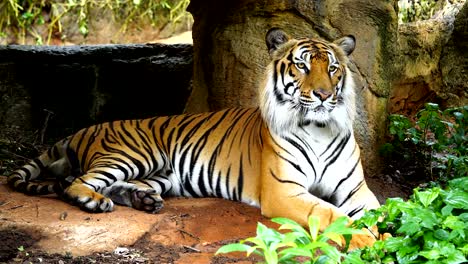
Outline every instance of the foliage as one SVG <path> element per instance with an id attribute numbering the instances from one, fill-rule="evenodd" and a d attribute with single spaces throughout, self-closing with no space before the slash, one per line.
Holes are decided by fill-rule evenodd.
<path id="1" fill-rule="evenodd" d="M 382 154 L 389 156 L 395 155 L 402 156 L 403 158 L 415 161 L 423 161 L 421 165 L 429 169 L 429 174 L 432 180 L 446 181 L 448 179 L 463 176 L 468 174 L 468 139 L 467 135 L 468 127 L 468 106 L 451 108 L 442 111 L 437 104 L 429 103 L 424 108 L 417 113 L 414 121 L 402 115 L 390 115 L 389 132 L 393 138 L 390 143 L 385 144 L 382 149 Z"/>
<path id="2" fill-rule="evenodd" d="M 19 42 L 24 44 L 28 34 L 33 36 L 36 40 L 36 44 L 44 44 L 44 38 L 39 29 L 42 25 L 47 28 L 46 43 L 50 43 L 52 36 L 57 35 L 63 39 L 67 36 L 62 34 L 65 27 L 77 26 L 80 33 L 85 37 L 89 32 L 89 25 L 93 10 L 101 15 L 110 12 L 117 23 L 121 24 L 121 29 L 124 33 L 129 25 L 142 24 L 148 23 L 153 26 L 166 24 L 170 21 L 176 23 L 182 20 L 190 19 L 188 14 L 185 10 L 189 3 L 189 0 L 160 0 L 156 1 L 148 0 L 6 0 L 0 2 L 0 37 L 6 37 L 13 35 L 21 40 Z"/>
<path id="3" fill-rule="evenodd" d="M 437 0 L 399 0 L 399 21 L 405 23 L 428 19 L 433 16 L 436 8 Z"/>
<path id="4" fill-rule="evenodd" d="M 371 210 L 353 224 L 357 228 L 377 225 L 380 233 L 388 233 L 393 236 L 383 241 L 377 241 L 373 247 L 369 247 L 349 253 L 356 259 L 369 263 L 427 263 L 431 264 L 440 263 L 466 263 L 468 254 L 468 244 L 466 243 L 468 234 L 468 177 L 462 177 L 450 181 L 448 186 L 445 190 L 438 186 L 423 190 L 416 188 L 410 199 L 406 202 L 399 198 L 388 199 L 386 204 L 375 210 Z"/>
<path id="5" fill-rule="evenodd" d="M 291 220 L 279 218 L 273 220 L 281 225 L 280 229 L 291 229 L 289 233 L 282 234 L 259 223 L 257 230 L 257 236 L 243 240 L 239 243 L 226 245 L 220 248 L 216 254 L 240 251 L 257 254 L 263 257 L 267 263 L 344 263 L 348 264 L 379 263 L 427 263 L 431 264 L 440 263 L 466 263 L 468 254 L 468 244 L 466 244 L 468 233 L 468 176 L 449 181 L 448 187 L 444 189 L 438 186 L 432 187 L 424 190 L 416 188 L 408 201 L 397 198 L 388 199 L 386 204 L 377 209 L 369 211 L 362 217 L 354 222 L 352 227 L 347 227 L 347 218 L 341 218 L 329 226 L 321 235 L 318 231 L 319 224 L 316 217 L 310 217 L 309 222 L 309 232 Z M 385 240 L 379 240 L 371 247 L 367 247 L 346 253 L 340 252 L 325 242 L 330 239 L 340 245 L 340 235 L 359 233 L 361 228 L 367 228 L 377 226 L 381 234 L 387 233 L 393 235 Z"/>
<path id="6" fill-rule="evenodd" d="M 343 217 L 339 218 L 329 226 L 321 233 L 319 233 L 320 222 L 316 216 L 309 217 L 309 230 L 304 229 L 301 225 L 291 220 L 284 218 L 275 218 L 271 221 L 280 224 L 279 230 L 287 229 L 292 231 L 286 233 L 282 233 L 258 223 L 257 228 L 257 236 L 245 239 L 235 244 L 229 244 L 222 247 L 215 254 L 227 253 L 237 251 L 244 251 L 249 255 L 253 253 L 262 256 L 267 263 L 296 263 L 297 258 L 304 258 L 313 263 L 338 263 L 344 255 L 337 248 L 326 242 L 330 240 L 341 246 L 342 244 L 342 236 L 348 237 L 347 242 L 352 234 L 362 233 L 362 231 L 347 227 L 348 221 L 347 217 Z"/>

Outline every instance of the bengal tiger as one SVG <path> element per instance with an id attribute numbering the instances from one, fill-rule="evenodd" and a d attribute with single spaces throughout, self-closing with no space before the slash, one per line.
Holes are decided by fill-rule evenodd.
<path id="1" fill-rule="evenodd" d="M 29 194 L 43 194 L 56 193 L 65 200 L 89 212 L 108 212 L 114 210 L 114 203 L 153 213 L 159 212 L 163 206 L 163 197 L 172 196 L 199 197 L 221 197 L 259 207 L 265 217 L 287 217 L 305 226 L 310 215 L 319 216 L 322 229 L 340 216 L 359 217 L 366 210 L 379 207 L 378 201 L 366 184 L 361 163 L 360 149 L 353 135 L 354 105 L 355 98 L 353 78 L 348 66 L 349 58 L 355 47 L 355 37 L 346 36 L 333 42 L 312 38 L 292 38 L 278 27 L 268 30 L 265 38 L 271 60 L 265 72 L 264 81 L 259 87 L 259 108 L 235 108 L 209 113 L 155 117 L 147 119 L 116 121 L 94 125 L 83 129 L 57 143 L 47 151 L 10 174 L 7 181 L 14 189 Z M 370 236 L 358 243 L 371 244 L 374 239 Z"/>

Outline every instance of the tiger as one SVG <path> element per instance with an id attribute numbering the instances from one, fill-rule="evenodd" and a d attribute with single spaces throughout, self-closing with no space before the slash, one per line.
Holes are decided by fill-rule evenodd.
<path id="1" fill-rule="evenodd" d="M 89 212 L 109 212 L 115 209 L 115 203 L 151 213 L 158 213 L 163 207 L 163 198 L 172 196 L 193 197 L 218 197 L 240 202 L 260 208 L 261 213 L 267 218 L 286 217 L 306 226 L 311 215 L 319 217 L 321 231 L 340 216 L 347 216 L 351 221 L 363 215 L 365 211 L 379 207 L 379 201 L 366 184 L 360 157 L 360 149 L 353 134 L 353 121 L 355 117 L 355 84 L 349 66 L 349 55 L 355 50 L 356 40 L 350 34 L 332 42 L 317 38 L 294 38 L 279 28 L 272 28 L 266 33 L 265 40 L 270 59 L 258 88 L 259 106 L 251 108 L 232 108 L 204 113 L 154 117 L 143 119 L 113 121 L 94 125 L 83 129 L 59 141 L 46 151 L 11 173 L 6 181 L 13 189 L 30 195 L 56 194 L 64 200 Z M 358 241 L 359 246 L 372 244 L 375 239 L 371 234 Z"/>

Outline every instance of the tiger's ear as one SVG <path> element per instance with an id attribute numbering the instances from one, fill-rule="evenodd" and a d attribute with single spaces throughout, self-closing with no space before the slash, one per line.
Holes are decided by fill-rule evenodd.
<path id="1" fill-rule="evenodd" d="M 340 47 L 345 53 L 347 55 L 349 55 L 354 51 L 356 43 L 355 37 L 353 35 L 350 35 L 343 37 L 334 41 L 334 43 Z"/>
<path id="2" fill-rule="evenodd" d="M 269 54 L 272 55 L 274 51 L 278 49 L 281 45 L 287 42 L 290 38 L 286 33 L 279 28 L 271 28 L 267 33 L 265 38 L 267 47 L 268 47 Z"/>

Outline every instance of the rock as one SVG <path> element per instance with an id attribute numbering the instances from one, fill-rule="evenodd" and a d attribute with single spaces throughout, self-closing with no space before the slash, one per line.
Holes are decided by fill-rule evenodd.
<path id="1" fill-rule="evenodd" d="M 443 107 L 467 105 L 468 85 L 465 80 L 468 69 L 468 55 L 464 51 L 467 44 L 467 3 L 462 7 L 461 3 L 448 4 L 432 18 L 427 20 L 399 25 L 399 47 L 398 70 L 399 74 L 393 84 L 388 107 L 390 113 L 397 113 L 409 115 L 413 115 L 428 102 L 438 103 Z"/>
<path id="2" fill-rule="evenodd" d="M 192 0 L 188 9 L 194 17 L 193 35 L 194 43 L 194 71 L 193 90 L 186 110 L 192 112 L 198 112 L 236 106 L 252 107 L 257 105 L 257 88 L 269 59 L 264 39 L 268 29 L 272 27 L 280 27 L 295 37 L 310 36 L 333 40 L 344 35 L 351 34 L 357 38 L 357 48 L 353 54 L 354 62 L 352 69 L 356 74 L 358 101 L 358 116 L 356 126 L 356 136 L 362 149 L 364 166 L 369 177 L 375 175 L 380 166 L 377 151 L 385 133 L 386 110 L 387 100 L 395 73 L 394 62 L 397 40 L 397 17 L 394 7 L 397 1 L 350 0 L 326 1 L 282 1 L 252 0 L 232 1 L 228 3 L 214 0 Z"/>
<path id="3" fill-rule="evenodd" d="M 445 101 L 445 106 L 457 106 L 468 105 L 468 83 L 466 79 L 468 75 L 468 52 L 465 51 L 468 46 L 468 5 L 466 2 L 463 7 L 457 15 L 454 22 L 454 29 L 446 45 L 443 46 L 442 57 L 440 63 L 443 87 L 438 93 L 441 98 Z"/>
<path id="4" fill-rule="evenodd" d="M 101 122 L 119 119 L 144 118 L 160 115 L 179 114 L 183 112 L 191 88 L 192 70 L 192 45 L 165 45 L 161 44 L 143 45 L 99 45 L 58 47 L 54 46 L 22 46 L 18 45 L 0 46 L 0 138 L 27 139 L 31 142 L 40 134 L 49 143 L 53 143 L 57 140 L 90 125 Z"/>

